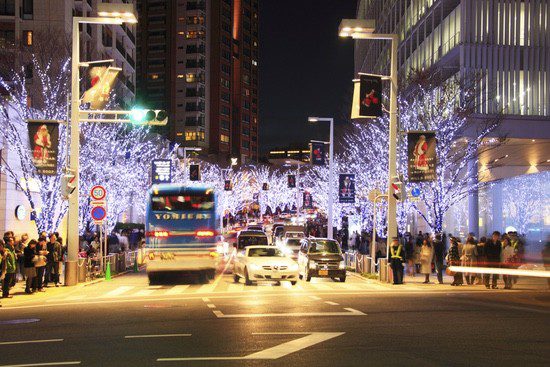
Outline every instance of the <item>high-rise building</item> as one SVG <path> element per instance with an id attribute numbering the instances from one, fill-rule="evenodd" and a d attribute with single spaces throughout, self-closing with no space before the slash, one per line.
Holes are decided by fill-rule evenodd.
<path id="1" fill-rule="evenodd" d="M 469 196 L 469 230 L 478 233 L 479 223 L 483 223 L 485 234 L 494 229 L 502 230 L 507 226 L 505 217 L 506 203 L 502 202 L 502 187 L 510 177 L 550 170 L 550 1 L 543 0 L 358 0 L 357 19 L 374 19 L 376 23 L 375 33 L 393 33 L 399 35 L 398 56 L 399 79 L 402 84 L 411 70 L 426 70 L 432 67 L 440 73 L 443 79 L 457 75 L 466 76 L 473 72 L 483 76 L 480 90 L 487 95 L 480 96 L 478 116 L 483 117 L 504 111 L 498 133 L 506 135 L 509 139 L 501 148 L 482 154 L 479 160 L 479 178 L 492 182 L 489 193 L 492 209 L 483 221 L 479 216 L 477 190 Z M 390 67 L 390 42 L 366 40 L 360 40 L 355 43 L 355 71 L 387 75 Z M 544 224 L 534 224 L 537 233 L 542 233 L 541 228 L 550 228 L 545 218 Z M 543 200 L 538 210 L 543 210 Z"/>
<path id="2" fill-rule="evenodd" d="M 188 0 L 184 1 L 138 0 L 138 100 L 143 106 L 167 109 L 169 116 L 169 124 L 163 132 L 172 140 L 184 146 L 196 146 L 213 155 L 221 157 L 239 157 L 242 161 L 257 160 L 258 154 L 258 0 Z"/>

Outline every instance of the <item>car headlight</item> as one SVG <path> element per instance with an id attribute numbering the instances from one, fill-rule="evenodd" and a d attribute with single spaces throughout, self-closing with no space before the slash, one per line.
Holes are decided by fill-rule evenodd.
<path id="1" fill-rule="evenodd" d="M 341 261 L 339 264 L 339 269 L 344 269 L 346 268 L 346 264 L 345 261 Z"/>
<path id="2" fill-rule="evenodd" d="M 309 264 L 309 268 L 312 269 L 316 269 L 317 267 L 317 263 L 313 262 L 315 261 L 310 261 Z"/>
<path id="3" fill-rule="evenodd" d="M 250 264 L 249 266 L 251 270 L 255 271 L 260 269 L 260 266 L 256 264 Z"/>
<path id="4" fill-rule="evenodd" d="M 293 253 L 292 249 L 288 247 L 281 247 L 281 251 L 284 252 L 282 253 L 288 256 L 292 255 Z"/>
<path id="5" fill-rule="evenodd" d="M 289 267 L 289 270 L 292 271 L 298 271 L 299 267 L 297 263 L 293 263 L 295 264 L 291 264 Z"/>

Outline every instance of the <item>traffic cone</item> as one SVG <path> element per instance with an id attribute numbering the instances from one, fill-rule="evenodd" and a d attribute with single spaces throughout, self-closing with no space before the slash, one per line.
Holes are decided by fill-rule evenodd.
<path id="1" fill-rule="evenodd" d="M 138 273 L 139 271 L 138 263 L 137 258 L 137 257 L 136 255 L 133 267 L 133 271 L 134 273 Z"/>
<path id="2" fill-rule="evenodd" d="M 106 281 L 110 281 L 112 279 L 111 276 L 110 262 L 107 262 L 106 267 L 105 275 L 105 279 Z"/>

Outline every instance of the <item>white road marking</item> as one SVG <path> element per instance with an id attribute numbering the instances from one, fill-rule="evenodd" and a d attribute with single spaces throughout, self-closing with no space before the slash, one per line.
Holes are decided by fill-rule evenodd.
<path id="1" fill-rule="evenodd" d="M 310 296 L 308 297 L 314 300 L 321 300 L 321 298 L 317 296 Z"/>
<path id="2" fill-rule="evenodd" d="M 189 289 L 189 285 L 178 285 L 173 287 L 164 293 L 166 295 L 174 295 L 183 293 L 188 287 Z"/>
<path id="3" fill-rule="evenodd" d="M 310 286 L 318 290 L 333 290 L 333 288 L 327 284 L 315 283 L 311 283 Z"/>
<path id="4" fill-rule="evenodd" d="M 134 288 L 136 288 L 133 286 L 121 286 L 99 297 L 102 298 L 107 298 L 119 296 L 129 291 Z"/>
<path id="5" fill-rule="evenodd" d="M 214 290 L 216 286 L 216 284 L 204 284 L 198 289 L 196 293 L 212 293 Z"/>
<path id="6" fill-rule="evenodd" d="M 128 339 L 145 338 L 151 338 L 170 337 L 188 337 L 192 335 L 193 334 L 161 334 L 153 335 L 155 334 L 151 335 L 133 335 L 125 336 L 124 338 Z"/>
<path id="7" fill-rule="evenodd" d="M 210 299 L 206 297 L 204 297 L 202 298 L 203 302 L 210 302 Z"/>
<path id="8" fill-rule="evenodd" d="M 244 284 L 229 284 L 227 291 L 228 292 L 240 292 L 244 290 Z"/>
<path id="9" fill-rule="evenodd" d="M 217 308 L 216 307 L 214 304 L 210 303 L 206 305 L 208 306 L 206 307 L 209 307 L 211 309 Z"/>
<path id="10" fill-rule="evenodd" d="M 325 303 L 331 305 L 335 305 L 333 306 L 339 305 L 338 303 L 330 301 L 325 301 Z"/>
<path id="11" fill-rule="evenodd" d="M 148 289 L 159 289 L 163 287 L 159 285 L 157 286 L 148 286 Z"/>
<path id="12" fill-rule="evenodd" d="M 71 365 L 77 365 L 81 364 L 81 361 L 69 361 L 65 362 L 55 362 L 35 363 L 27 364 L 7 365 L 1 365 L 0 367 L 31 367 L 46 366 L 50 366 Z"/>
<path id="13" fill-rule="evenodd" d="M 132 296 L 139 297 L 148 296 L 152 294 L 157 290 L 153 289 L 144 289 L 142 290 L 141 290 L 132 295 Z"/>
<path id="14" fill-rule="evenodd" d="M 225 314 L 218 310 L 213 310 L 214 315 L 219 318 L 250 318 L 273 317 L 298 317 L 331 316 L 365 316 L 366 314 L 360 311 L 350 308 L 343 308 L 348 312 L 306 312 L 284 313 L 267 313 L 263 314 L 259 313 L 243 314 Z"/>
<path id="15" fill-rule="evenodd" d="M 65 339 L 47 339 L 43 340 L 34 340 L 20 341 L 0 342 L 0 345 L 4 345 L 23 344 L 40 343 L 59 342 L 60 342 L 64 340 Z"/>
<path id="16" fill-rule="evenodd" d="M 314 345 L 334 338 L 343 335 L 345 332 L 314 332 L 310 333 L 256 333 L 252 335 L 287 335 L 305 335 L 303 337 L 286 342 L 270 348 L 241 357 L 230 356 L 226 357 L 196 357 L 184 358 L 157 358 L 158 362 L 190 361 L 209 360 L 251 360 L 255 359 L 266 360 L 273 360 L 281 358 L 289 354 L 294 353 Z"/>

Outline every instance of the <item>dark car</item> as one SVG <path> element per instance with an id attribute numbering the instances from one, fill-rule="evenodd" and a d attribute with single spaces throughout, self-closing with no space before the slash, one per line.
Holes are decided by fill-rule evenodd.
<path id="1" fill-rule="evenodd" d="M 301 241 L 300 252 L 298 256 L 299 272 L 300 279 L 305 278 L 308 282 L 313 277 L 329 277 L 334 280 L 338 279 L 344 283 L 346 279 L 346 272 L 345 265 L 340 246 L 337 241 L 324 238 L 308 238 Z"/>

